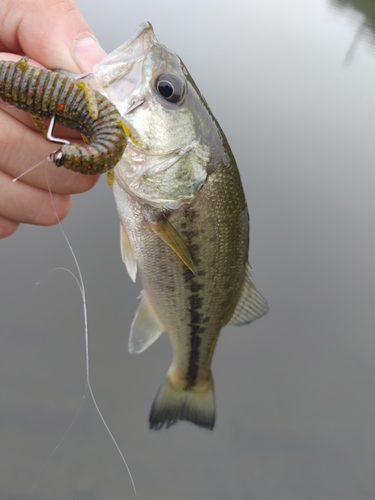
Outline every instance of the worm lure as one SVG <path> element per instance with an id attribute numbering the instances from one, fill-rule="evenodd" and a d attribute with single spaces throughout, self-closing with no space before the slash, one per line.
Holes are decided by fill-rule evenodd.
<path id="1" fill-rule="evenodd" d="M 50 155 L 49 159 L 58 167 L 63 166 L 68 169 L 85 174 L 97 174 L 106 172 L 114 167 L 121 159 L 127 143 L 127 138 L 132 135 L 129 127 L 125 124 L 115 106 L 105 97 L 82 80 L 76 80 L 68 76 L 53 71 L 36 68 L 29 65 L 27 56 L 16 62 L 0 61 L 0 98 L 18 108 L 30 112 L 31 116 L 51 118 L 51 122 L 47 138 L 62 145 Z M 72 144 L 65 140 L 52 137 L 51 131 L 55 121 L 66 127 L 79 131 L 88 140 L 86 145 Z"/>

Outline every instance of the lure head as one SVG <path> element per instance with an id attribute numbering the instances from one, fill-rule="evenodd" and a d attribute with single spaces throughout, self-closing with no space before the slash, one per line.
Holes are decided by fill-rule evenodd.
<path id="1" fill-rule="evenodd" d="M 95 88 L 106 95 L 117 108 L 124 119 L 132 128 L 139 139 L 139 144 L 129 141 L 122 160 L 116 167 L 115 173 L 116 179 L 122 187 L 140 199 L 155 206 L 162 206 L 168 208 L 176 208 L 194 198 L 206 180 L 208 173 L 213 170 L 218 162 L 228 161 L 228 156 L 223 145 L 224 141 L 218 126 L 187 70 L 178 56 L 159 43 L 150 23 L 142 23 L 135 34 L 124 44 L 110 54 L 94 68 Z"/>
<path id="2" fill-rule="evenodd" d="M 48 161 L 52 162 L 58 167 L 63 166 L 64 164 L 64 155 L 61 149 L 56 149 L 58 150 L 54 150 L 48 157 Z"/>

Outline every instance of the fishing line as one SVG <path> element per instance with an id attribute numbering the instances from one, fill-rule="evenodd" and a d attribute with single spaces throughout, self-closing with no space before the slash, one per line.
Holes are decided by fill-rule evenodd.
<path id="1" fill-rule="evenodd" d="M 25 175 L 34 169 L 42 164 L 46 161 L 48 161 L 48 157 L 42 160 L 38 163 L 29 168 L 22 173 L 17 177 L 13 179 L 12 178 L 12 182 L 16 182 L 17 181 Z M 72 272 L 73 276 L 76 276 L 73 274 Z"/>
<path id="2" fill-rule="evenodd" d="M 77 270 L 78 276 L 68 269 L 64 268 L 56 268 L 47 274 L 55 270 L 66 270 L 75 280 L 81 293 L 83 308 L 84 323 L 85 353 L 86 383 L 83 396 L 78 409 L 72 421 L 67 430 L 48 458 L 37 476 L 33 491 L 35 491 L 36 486 L 43 471 L 53 455 L 67 436 L 80 412 L 88 389 L 92 401 L 101 421 L 104 426 L 122 461 L 125 467 L 131 482 L 134 493 L 135 500 L 139 500 L 134 480 L 127 462 L 102 413 L 96 400 L 90 381 L 89 345 L 88 330 L 88 321 L 86 295 L 82 273 L 76 255 L 68 238 L 65 232 L 55 206 L 46 171 L 46 181 L 54 213 L 58 222 L 58 224 L 72 256 Z M 22 174 L 12 181 L 16 181 L 25 174 Z M 47 160 L 41 160 L 43 161 L 31 168 L 34 168 Z M 34 500 L 34 493 L 31 499 Z M 32 169 L 27 169 L 26 173 Z M 40 284 L 41 279 L 36 285 Z M 47 276 L 45 275 L 42 279 Z"/>

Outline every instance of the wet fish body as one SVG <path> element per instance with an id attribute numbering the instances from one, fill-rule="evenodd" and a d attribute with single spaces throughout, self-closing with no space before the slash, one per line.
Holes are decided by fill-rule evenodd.
<path id="1" fill-rule="evenodd" d="M 211 361 L 220 331 L 227 324 L 246 324 L 266 313 L 268 305 L 251 283 L 248 260 L 249 236 L 249 220 L 246 202 L 236 162 L 223 133 L 181 60 L 158 42 L 149 23 L 143 23 L 131 39 L 96 66 L 92 85 L 109 98 L 139 138 L 138 145 L 129 141 L 123 157 L 114 170 L 113 188 L 120 220 L 122 257 L 133 281 L 139 269 L 143 286 L 142 297 L 131 328 L 128 351 L 135 353 L 143 352 L 164 332 L 168 333 L 173 348 L 173 361 L 165 381 L 154 400 L 150 415 L 150 427 L 156 430 L 184 419 L 211 430 L 214 426 L 215 414 Z"/>

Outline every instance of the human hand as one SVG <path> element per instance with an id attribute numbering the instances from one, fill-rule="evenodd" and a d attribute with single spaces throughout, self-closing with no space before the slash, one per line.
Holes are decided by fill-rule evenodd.
<path id="1" fill-rule="evenodd" d="M 37 131 L 29 115 L 5 103 L 0 108 L 0 238 L 8 236 L 16 230 L 20 223 L 43 225 L 52 225 L 58 222 L 53 206 L 55 206 L 59 219 L 63 219 L 70 210 L 70 194 L 80 193 L 88 190 L 94 186 L 100 176 L 87 176 L 61 168 L 49 163 L 35 168 L 15 182 L 11 181 L 30 167 L 47 157 L 57 147 L 45 141 Z M 80 73 L 90 71 L 93 65 L 104 57 L 105 53 L 93 36 L 89 27 L 72 0 L 0 0 L 0 60 L 18 60 L 23 54 L 30 57 L 30 64 L 52 69 L 61 68 Z M 57 128 L 56 136 L 78 137 L 73 131 Z M 50 185 L 53 201 L 52 205 L 48 185 Z"/>

